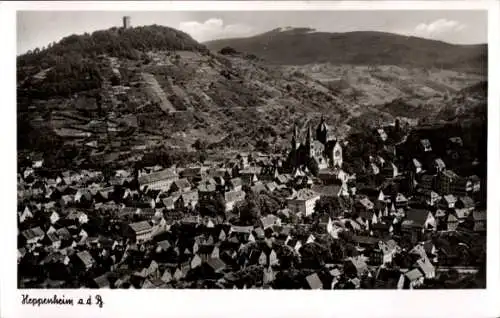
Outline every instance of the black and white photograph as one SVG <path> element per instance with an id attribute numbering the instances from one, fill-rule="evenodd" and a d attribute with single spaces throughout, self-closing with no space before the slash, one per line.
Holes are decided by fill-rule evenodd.
<path id="1" fill-rule="evenodd" d="M 129 12 L 122 16 L 114 12 L 44 12 L 18 12 L 18 44 L 23 51 L 17 57 L 18 189 L 18 280 L 19 288 L 165 288 L 360 289 L 485 288 L 486 227 L 487 63 L 486 12 L 384 11 L 375 16 L 370 11 L 332 12 L 188 12 L 191 21 L 180 21 L 178 28 L 157 24 L 158 15 L 167 22 L 187 14 Z M 360 23 L 377 24 L 391 20 L 393 32 L 371 29 L 350 32 L 348 28 L 362 29 Z M 87 32 L 70 34 L 75 20 Z M 345 32 L 338 32 L 334 22 L 344 24 Z M 61 39 L 50 35 L 67 33 Z"/>
<path id="2" fill-rule="evenodd" d="M 16 12 L 15 104 L 17 197 L 16 232 L 7 242 L 17 247 L 16 281 L 18 290 L 137 290 L 141 289 L 194 290 L 329 290 L 332 294 L 353 290 L 485 290 L 487 286 L 487 258 L 498 251 L 487 249 L 488 222 L 499 207 L 488 204 L 488 158 L 488 131 L 488 78 L 489 17 L 487 9 L 463 9 L 371 10 L 369 6 L 340 10 L 298 9 L 268 10 L 226 10 L 220 3 L 209 10 L 122 10 L 117 6 L 115 10 L 20 10 Z"/>

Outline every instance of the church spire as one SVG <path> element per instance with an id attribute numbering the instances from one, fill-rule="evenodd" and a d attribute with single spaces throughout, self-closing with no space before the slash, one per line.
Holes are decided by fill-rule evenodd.
<path id="1" fill-rule="evenodd" d="M 294 123 L 292 139 L 291 143 L 292 145 L 292 151 L 295 151 L 296 149 L 298 140 L 297 127 L 296 123 Z"/>

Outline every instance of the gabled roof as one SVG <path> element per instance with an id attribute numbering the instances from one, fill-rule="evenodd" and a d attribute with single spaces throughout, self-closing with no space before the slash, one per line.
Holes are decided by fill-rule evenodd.
<path id="1" fill-rule="evenodd" d="M 168 179 L 177 178 L 178 176 L 176 172 L 174 170 L 170 169 L 167 169 L 155 172 L 146 175 L 142 175 L 138 180 L 140 184 L 146 184 L 154 182 Z"/>
<path id="2" fill-rule="evenodd" d="M 306 280 L 308 285 L 310 289 L 322 289 L 323 287 L 323 285 L 319 277 L 316 273 L 314 273 L 306 277 Z"/>
<path id="3" fill-rule="evenodd" d="M 445 169 L 446 167 L 445 163 L 444 162 L 441 158 L 438 158 L 434 160 L 434 161 L 436 165 L 439 169 Z"/>
<path id="4" fill-rule="evenodd" d="M 291 200 L 298 200 L 303 201 L 311 199 L 317 196 L 319 196 L 319 194 L 314 191 L 310 189 L 304 188 L 305 189 L 301 189 L 295 193 L 295 194 L 290 197 Z"/>
<path id="5" fill-rule="evenodd" d="M 217 258 L 210 258 L 209 260 L 208 258 L 207 265 L 210 267 L 214 270 L 214 272 L 218 273 L 222 271 L 226 268 L 226 265 L 221 259 Z"/>
<path id="6" fill-rule="evenodd" d="M 138 222 L 129 224 L 129 226 L 133 231 L 137 233 L 140 232 L 152 230 L 152 228 L 148 221 L 142 221 Z"/>
<path id="7" fill-rule="evenodd" d="M 417 260 L 417 265 L 422 272 L 427 276 L 432 274 L 435 270 L 434 266 L 431 264 L 428 258 L 424 258 L 426 259 L 421 259 Z"/>
<path id="8" fill-rule="evenodd" d="M 183 189 L 190 188 L 191 186 L 191 185 L 187 179 L 183 178 L 184 179 L 179 179 L 174 181 L 174 182 L 172 183 L 176 185 L 178 189 Z"/>
<path id="9" fill-rule="evenodd" d="M 417 168 L 422 168 L 422 164 L 415 158 L 412 159 L 413 165 Z"/>
<path id="10" fill-rule="evenodd" d="M 454 195 L 450 194 L 446 195 L 444 195 L 444 199 L 447 203 L 448 204 L 455 204 L 457 200 L 457 199 Z"/>
<path id="11" fill-rule="evenodd" d="M 473 220 L 476 221 L 485 221 L 487 220 L 487 216 L 486 211 L 473 211 L 472 214 Z"/>
<path id="12" fill-rule="evenodd" d="M 363 197 L 363 198 L 359 200 L 359 204 L 360 203 L 367 209 L 373 209 L 374 207 L 373 201 L 372 203 L 367 197 Z"/>
<path id="13" fill-rule="evenodd" d="M 244 191 L 229 191 L 224 193 L 226 203 L 227 202 L 231 202 L 244 199 L 246 195 Z"/>
<path id="14" fill-rule="evenodd" d="M 197 188 L 199 192 L 214 192 L 216 191 L 216 187 L 215 184 L 207 182 L 203 183 L 200 183 Z"/>
<path id="15" fill-rule="evenodd" d="M 95 262 L 93 258 L 88 251 L 81 251 L 76 254 L 78 258 L 82 261 L 85 266 L 90 266 Z"/>
<path id="16" fill-rule="evenodd" d="M 459 177 L 456 173 L 451 170 L 445 170 L 441 173 L 445 176 L 451 179 L 458 179 Z"/>
<path id="17" fill-rule="evenodd" d="M 405 273 L 405 275 L 408 279 L 411 282 L 415 281 L 423 277 L 423 273 L 418 269 L 416 268 L 414 269 L 409 271 Z"/>
<path id="18" fill-rule="evenodd" d="M 40 227 L 33 227 L 35 228 L 28 229 L 23 231 L 22 234 L 27 240 L 34 239 L 32 238 L 39 237 L 43 237 L 45 233 L 43 231 Z"/>
<path id="19" fill-rule="evenodd" d="M 198 200 L 198 191 L 196 190 L 193 191 L 185 192 L 181 194 L 181 196 L 184 202 L 189 202 Z"/>
<path id="20" fill-rule="evenodd" d="M 418 209 L 411 209 L 406 212 L 406 216 L 402 224 L 403 227 L 423 227 L 428 216 L 430 212 L 428 210 Z"/>
<path id="21" fill-rule="evenodd" d="M 474 201 L 471 197 L 467 196 L 462 196 L 464 197 L 461 197 L 457 200 L 459 201 L 463 204 L 464 208 L 471 208 L 475 207 L 475 205 Z"/>

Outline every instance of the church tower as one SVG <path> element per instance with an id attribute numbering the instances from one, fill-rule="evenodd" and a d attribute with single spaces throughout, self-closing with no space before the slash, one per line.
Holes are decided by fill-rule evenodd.
<path id="1" fill-rule="evenodd" d="M 311 132 L 310 125 L 308 125 L 307 135 L 306 137 L 306 141 L 305 145 L 308 157 L 309 158 L 313 157 L 313 141 Z"/>
<path id="2" fill-rule="evenodd" d="M 321 117 L 321 121 L 316 130 L 316 139 L 322 143 L 326 145 L 326 144 L 328 140 L 328 128 L 325 121 L 323 114 Z"/>
<path id="3" fill-rule="evenodd" d="M 298 139 L 297 126 L 295 122 L 294 125 L 292 139 L 291 143 L 292 145 L 292 151 L 296 151 L 297 149 Z"/>

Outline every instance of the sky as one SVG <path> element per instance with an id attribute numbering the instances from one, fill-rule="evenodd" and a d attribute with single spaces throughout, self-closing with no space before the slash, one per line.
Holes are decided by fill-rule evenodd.
<path id="1" fill-rule="evenodd" d="M 196 40 L 202 42 L 216 39 L 251 36 L 281 27 L 307 27 L 326 32 L 379 31 L 410 35 L 458 44 L 474 44 L 487 42 L 487 11 L 474 10 L 446 11 L 427 10 L 423 11 L 408 10 L 404 11 L 390 10 L 386 11 L 197 11 L 146 11 L 142 12 L 92 11 L 17 11 L 17 55 L 37 47 L 41 48 L 72 34 L 80 34 L 122 25 L 122 16 L 131 16 L 131 26 L 158 24 L 179 29 L 189 34 Z"/>

